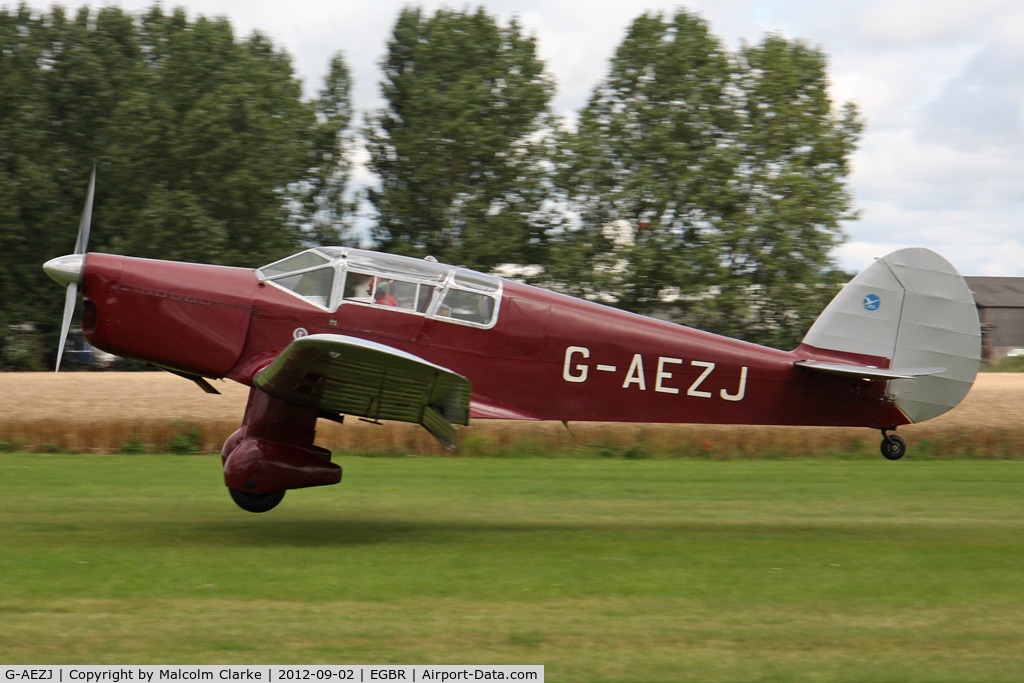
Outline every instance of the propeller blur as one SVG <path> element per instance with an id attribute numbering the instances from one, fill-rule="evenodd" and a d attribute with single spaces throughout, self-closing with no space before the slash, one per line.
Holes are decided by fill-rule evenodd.
<path id="1" fill-rule="evenodd" d="M 53 279 L 67 288 L 55 373 L 59 370 L 77 298 L 78 286 L 81 281 L 90 231 L 96 179 L 96 169 L 94 165 L 90 178 L 85 206 L 82 215 L 73 255 L 64 256 L 53 259 L 44 264 L 43 269 Z"/>

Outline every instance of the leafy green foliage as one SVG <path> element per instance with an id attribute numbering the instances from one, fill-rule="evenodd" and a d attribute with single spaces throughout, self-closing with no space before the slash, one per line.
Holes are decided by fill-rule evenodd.
<path id="1" fill-rule="evenodd" d="M 187 433 L 173 436 L 168 445 L 168 452 L 174 454 L 195 454 L 200 452 L 201 446 L 201 433 L 194 429 Z"/>
<path id="2" fill-rule="evenodd" d="M 351 117 L 348 72 L 340 55 L 334 57 L 327 85 L 320 101 L 304 102 L 288 56 L 259 33 L 238 40 L 227 18 L 189 20 L 181 8 L 166 14 L 158 5 L 138 17 L 111 6 L 95 11 L 83 8 L 70 20 L 59 6 L 42 15 L 22 6 L 15 11 L 0 9 L 0 230 L 0 342 L 11 335 L 11 325 L 29 323 L 53 344 L 63 296 L 39 269 L 44 260 L 72 251 L 91 166 L 98 165 L 98 182 L 90 251 L 254 267 L 283 256 L 307 242 L 338 241 L 351 207 L 341 197 L 350 170 L 343 150 Z M 39 356 L 4 351 L 4 366 L 30 368 L 39 364 Z"/>
<path id="3" fill-rule="evenodd" d="M 144 454 L 149 452 L 149 448 L 138 435 L 133 435 L 130 440 L 121 445 L 120 452 L 123 454 Z"/>
<path id="4" fill-rule="evenodd" d="M 137 85 L 113 112 L 109 125 L 109 145 L 104 148 L 104 176 L 111 187 L 131 187 L 133 192 L 115 193 L 97 206 L 97 247 L 107 242 L 112 251 L 140 256 L 252 266 L 283 256 L 297 247 L 301 235 L 288 221 L 288 207 L 282 196 L 289 185 L 303 180 L 314 151 L 310 137 L 317 125 L 313 106 L 301 101 L 300 83 L 293 75 L 289 59 L 259 33 L 237 42 L 227 19 L 187 21 L 182 9 L 168 16 L 156 7 L 143 16 L 138 42 L 145 59 L 136 65 Z"/>
<path id="5" fill-rule="evenodd" d="M 318 244 L 334 244 L 343 241 L 352 226 L 352 219 L 356 209 L 354 201 L 345 195 L 351 170 L 350 156 L 352 141 L 348 130 L 352 119 L 350 74 L 341 52 L 333 55 L 325 85 L 316 104 L 317 125 L 313 135 L 313 151 L 315 164 L 310 168 L 300 194 L 304 209 L 302 216 L 308 221 L 306 240 Z"/>
<path id="6" fill-rule="evenodd" d="M 828 97 L 824 54 L 800 42 L 769 35 L 761 44 L 729 54 L 700 18 L 679 9 L 671 19 L 652 13 L 636 18 L 612 61 L 611 70 L 580 115 L 579 130 L 563 135 L 558 182 L 569 207 L 580 219 L 562 234 L 548 273 L 571 292 L 631 310 L 670 317 L 723 334 L 780 346 L 793 346 L 847 276 L 837 270 L 828 253 L 842 239 L 840 221 L 852 218 L 850 197 L 843 183 L 860 126 L 852 104 L 835 113 Z"/>
<path id="7" fill-rule="evenodd" d="M 545 224 L 537 219 L 547 194 L 543 162 L 547 153 L 542 136 L 553 86 L 536 54 L 535 39 L 524 34 L 515 19 L 503 28 L 482 7 L 472 14 L 443 9 L 429 18 L 418 8 L 408 7 L 399 14 L 383 65 L 382 91 L 388 105 L 372 117 L 367 133 L 371 168 L 380 176 L 381 188 L 368 194 L 380 217 L 373 237 L 384 250 L 415 256 L 433 255 L 441 260 L 487 270 L 505 262 L 532 263 L 541 259 Z"/>

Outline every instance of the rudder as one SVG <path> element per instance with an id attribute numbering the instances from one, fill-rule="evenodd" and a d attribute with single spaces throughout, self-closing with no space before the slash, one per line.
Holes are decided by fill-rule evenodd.
<path id="1" fill-rule="evenodd" d="M 888 359 L 890 368 L 941 367 L 943 371 L 934 375 L 888 380 L 886 394 L 912 422 L 920 422 L 943 414 L 960 402 L 972 387 L 980 363 L 981 333 L 975 302 L 965 281 L 948 261 L 929 249 L 910 248 L 897 251 L 877 260 L 849 283 L 833 300 L 812 326 L 803 340 L 804 345 L 816 348 Z"/>

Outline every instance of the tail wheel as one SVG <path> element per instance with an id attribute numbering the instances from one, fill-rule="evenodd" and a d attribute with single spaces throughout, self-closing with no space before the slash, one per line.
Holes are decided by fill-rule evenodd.
<path id="1" fill-rule="evenodd" d="M 900 436 L 894 435 L 885 435 L 881 443 L 880 448 L 882 454 L 886 459 L 894 461 L 900 459 L 906 452 L 906 443 Z"/>
<path id="2" fill-rule="evenodd" d="M 229 492 L 234 502 L 242 509 L 254 513 L 261 513 L 271 510 L 279 504 L 285 495 L 285 490 L 264 494 L 256 494 L 236 489 L 229 488 Z"/>

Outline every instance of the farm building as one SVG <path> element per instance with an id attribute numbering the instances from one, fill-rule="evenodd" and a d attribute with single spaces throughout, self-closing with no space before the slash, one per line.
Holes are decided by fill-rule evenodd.
<path id="1" fill-rule="evenodd" d="M 983 338 L 983 357 L 987 360 L 997 360 L 1006 356 L 1016 349 L 1024 349 L 1024 277 L 973 277 L 965 277 L 977 304 Z"/>

